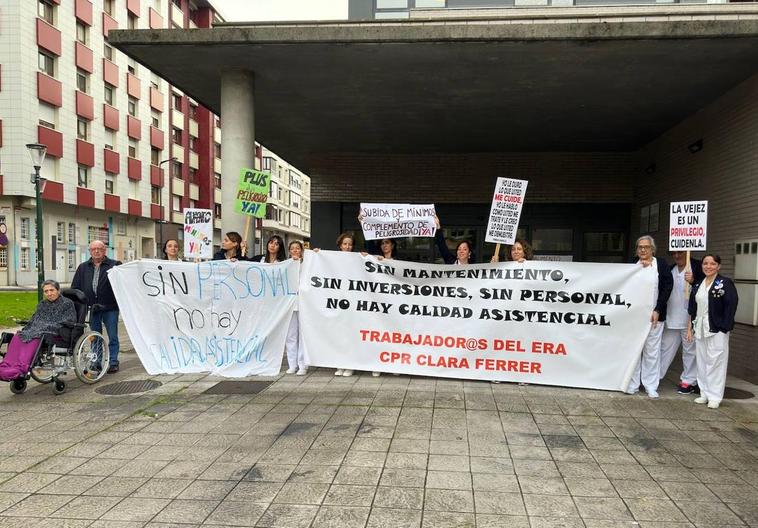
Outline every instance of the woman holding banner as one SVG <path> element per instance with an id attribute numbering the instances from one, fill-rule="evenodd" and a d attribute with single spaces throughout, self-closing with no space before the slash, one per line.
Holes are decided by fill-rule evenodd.
<path id="1" fill-rule="evenodd" d="M 338 237 L 336 241 L 337 249 L 340 251 L 349 252 L 353 252 L 354 242 L 354 236 L 352 233 L 342 232 Z M 334 373 L 335 376 L 341 376 L 348 377 L 353 375 L 353 369 L 337 369 Z"/>
<path id="2" fill-rule="evenodd" d="M 524 239 L 519 238 L 514 241 L 513 245 L 510 246 L 510 261 L 522 263 L 533 259 L 533 250 L 530 244 Z M 499 262 L 499 252 L 495 252 L 490 262 L 495 263 Z"/>
<path id="3" fill-rule="evenodd" d="M 738 295 L 733 282 L 728 278 L 720 275 L 721 259 L 718 255 L 708 254 L 702 259 L 702 269 L 706 278 L 693 286 L 690 296 L 688 310 L 690 317 L 687 334 L 687 341 L 695 340 L 696 352 L 697 380 L 701 396 L 695 399 L 695 403 L 707 403 L 708 408 L 714 409 L 718 408 L 723 397 L 727 370 L 730 332 L 734 326 L 734 319 L 738 302 Z"/>
<path id="4" fill-rule="evenodd" d="M 436 230 L 435 235 L 435 242 L 443 260 L 447 264 L 465 265 L 475 263 L 475 258 L 470 240 L 463 240 L 458 243 L 455 255 L 450 251 L 441 230 L 441 225 L 438 217 L 435 215 Z"/>
<path id="5" fill-rule="evenodd" d="M 233 261 L 240 260 L 249 260 L 242 255 L 242 236 L 237 232 L 232 231 L 226 233 L 222 241 L 221 250 L 215 253 L 212 260 L 229 260 Z"/>
<path id="6" fill-rule="evenodd" d="M 162 252 L 164 256 L 164 260 L 173 261 L 182 261 L 179 257 L 179 248 L 180 248 L 178 240 L 174 239 L 169 239 L 163 244 Z"/>
<path id="7" fill-rule="evenodd" d="M 265 254 L 257 255 L 251 258 L 250 260 L 256 262 L 273 264 L 274 263 L 283 262 L 286 258 L 283 239 L 278 235 L 272 235 L 267 242 Z"/>
<path id="8" fill-rule="evenodd" d="M 304 349 L 300 341 L 299 324 L 298 304 L 296 303 L 290 323 L 285 344 L 285 347 L 289 369 L 285 373 L 302 376 L 307 374 L 307 367 L 304 355 Z M 294 260 L 302 261 L 304 250 L 302 242 L 298 241 L 291 241 L 288 247 L 290 258 Z"/>

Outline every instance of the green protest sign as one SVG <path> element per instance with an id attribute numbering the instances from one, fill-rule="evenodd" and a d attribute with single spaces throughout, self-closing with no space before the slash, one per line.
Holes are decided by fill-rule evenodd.
<path id="1" fill-rule="evenodd" d="M 266 205 L 270 187 L 270 174 L 252 169 L 243 168 L 240 172 L 239 184 L 235 204 L 235 211 L 238 213 L 251 216 L 258 218 L 264 218 L 266 213 Z"/>

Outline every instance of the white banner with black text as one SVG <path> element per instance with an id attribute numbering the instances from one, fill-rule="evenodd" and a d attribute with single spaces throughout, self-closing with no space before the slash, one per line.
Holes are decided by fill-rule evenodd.
<path id="1" fill-rule="evenodd" d="M 378 260 L 372 256 L 323 250 L 316 253 L 307 251 L 301 272 L 299 325 L 311 364 L 317 366 L 467 379 L 495 380 L 612 390 L 625 390 L 650 328 L 657 276 L 638 265 L 534 261 L 457 266 Z"/>

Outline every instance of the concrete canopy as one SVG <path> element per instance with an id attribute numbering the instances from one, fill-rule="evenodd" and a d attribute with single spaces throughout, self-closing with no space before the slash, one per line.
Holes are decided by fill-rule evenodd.
<path id="1" fill-rule="evenodd" d="M 220 113 L 220 78 L 225 69 L 244 69 L 255 73 L 256 139 L 307 172 L 311 156 L 334 152 L 609 151 L 639 148 L 758 70 L 758 19 L 706 21 L 610 22 L 509 24 L 467 20 L 342 23 L 227 25 L 195 30 L 127 30 L 110 32 L 110 42 L 215 112 Z"/>

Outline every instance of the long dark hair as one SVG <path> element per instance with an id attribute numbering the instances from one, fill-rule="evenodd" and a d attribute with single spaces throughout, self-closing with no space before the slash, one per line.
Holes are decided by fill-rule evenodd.
<path id="1" fill-rule="evenodd" d="M 236 256 L 241 256 L 241 248 L 242 238 L 239 233 L 234 231 L 230 231 L 224 235 L 231 241 L 236 243 L 238 245 L 234 249 Z"/>
<path id="2" fill-rule="evenodd" d="M 164 256 L 164 260 L 168 260 L 168 257 L 166 249 L 169 242 L 173 241 L 177 243 L 177 246 L 181 247 L 178 240 L 177 239 L 169 238 L 169 239 L 165 241 L 162 248 L 162 252 Z"/>
<path id="3" fill-rule="evenodd" d="M 279 248 L 276 257 L 276 261 L 282 262 L 287 259 L 286 255 L 285 246 L 282 238 L 278 235 L 273 235 L 267 240 L 266 247 L 264 253 L 264 259 L 266 263 L 270 263 L 269 259 L 268 244 L 272 241 L 277 241 Z"/>
<path id="4" fill-rule="evenodd" d="M 514 239 L 514 244 L 508 247 L 507 256 L 508 260 L 512 260 L 511 254 L 511 250 L 513 246 L 517 243 L 521 245 L 524 253 L 525 260 L 532 260 L 534 255 L 532 246 L 524 239 L 520 238 Z"/>
<path id="5" fill-rule="evenodd" d="M 397 245 L 395 240 L 393 239 L 381 239 L 379 242 L 379 254 L 380 256 L 384 256 L 383 250 L 381 248 L 382 243 L 386 240 L 390 242 L 392 246 L 390 257 L 390 258 L 395 259 L 397 255 Z"/>

